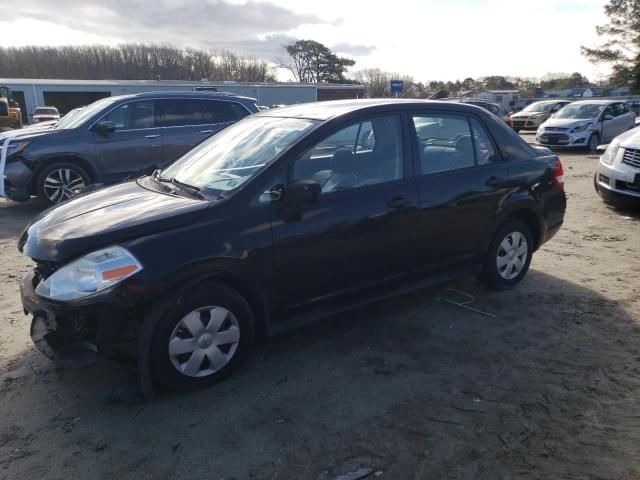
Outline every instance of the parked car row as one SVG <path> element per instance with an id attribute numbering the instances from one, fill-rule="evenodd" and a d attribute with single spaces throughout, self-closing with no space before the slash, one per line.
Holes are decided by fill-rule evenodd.
<path id="1" fill-rule="evenodd" d="M 114 183 L 136 169 L 154 166 L 154 173 L 74 197 L 34 218 L 19 238 L 18 246 L 35 264 L 21 282 L 22 304 L 31 317 L 31 336 L 42 353 L 66 365 L 112 353 L 123 343 L 135 342 L 142 377 L 176 390 L 195 390 L 224 378 L 248 355 L 256 335 L 276 333 L 339 311 L 457 277 L 474 274 L 493 289 L 514 287 L 527 273 L 533 252 L 554 236 L 563 223 L 566 202 L 562 163 L 548 148 L 530 146 L 505 123 L 482 108 L 460 102 L 373 100 L 322 102 L 272 109 L 251 115 L 257 108 L 252 100 L 232 96 L 147 94 L 103 100 L 82 110 L 69 127 L 9 141 L 11 165 L 24 164 L 23 170 L 10 170 L 9 185 L 17 192 L 17 172 L 27 170 L 53 202 L 90 177 Z M 50 153 L 66 150 L 76 154 L 47 164 Z M 28 181 L 18 190 L 28 193 Z"/>
<path id="2" fill-rule="evenodd" d="M 572 103 L 564 107 L 539 127 L 536 133 L 536 140 L 539 144 L 547 146 L 585 147 L 590 151 L 594 152 L 600 143 L 607 143 L 617 136 L 635 127 L 635 120 L 636 116 L 625 102 L 606 100 L 585 100 Z"/>
<path id="3" fill-rule="evenodd" d="M 91 184 L 114 184 L 133 174 L 164 167 L 194 146 L 230 124 L 258 111 L 255 100 L 230 94 L 197 92 L 157 92 L 105 98 L 63 118 L 51 128 L 34 127 L 4 134 L 0 159 L 0 173 L 4 173 L 4 182 L 0 190 L 0 195 L 16 201 L 24 201 L 35 195 L 50 204 L 60 203 Z"/>

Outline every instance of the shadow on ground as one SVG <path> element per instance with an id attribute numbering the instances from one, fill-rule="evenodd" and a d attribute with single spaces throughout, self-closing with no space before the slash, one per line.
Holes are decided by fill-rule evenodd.
<path id="1" fill-rule="evenodd" d="M 107 362 L 80 370 L 34 374 L 1 385 L 0 469 L 10 478 L 80 478 L 157 479 L 185 477 L 221 479 L 328 479 L 362 466 L 382 471 L 378 478 L 404 479 L 549 478 L 638 478 L 640 474 L 640 416 L 637 408 L 640 390 L 640 338 L 636 321 L 623 304 L 608 300 L 596 292 L 533 270 L 523 284 L 509 292 L 489 292 L 471 279 L 382 302 L 267 341 L 232 378 L 206 391 L 183 396 L 164 391 L 154 403 L 129 407 L 102 404 L 102 399 L 123 368 Z M 498 316 L 486 317 L 443 302 L 449 286 L 477 295 L 475 307 Z"/>

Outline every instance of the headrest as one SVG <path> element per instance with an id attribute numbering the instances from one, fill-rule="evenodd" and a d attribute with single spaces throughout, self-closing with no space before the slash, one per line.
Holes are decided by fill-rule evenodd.
<path id="1" fill-rule="evenodd" d="M 331 165 L 332 169 L 336 172 L 341 173 L 355 173 L 356 165 L 355 160 L 355 156 L 351 149 L 341 148 L 335 151 L 332 158 Z"/>

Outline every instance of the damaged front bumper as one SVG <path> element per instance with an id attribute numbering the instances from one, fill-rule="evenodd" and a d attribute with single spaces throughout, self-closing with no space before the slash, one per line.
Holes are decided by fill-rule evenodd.
<path id="1" fill-rule="evenodd" d="M 101 356 L 113 353 L 117 346 L 135 343 L 135 326 L 133 325 L 131 312 L 112 296 L 101 298 L 91 303 L 70 305 L 64 302 L 55 302 L 44 299 L 35 293 L 35 287 L 39 281 L 37 273 L 32 269 L 22 279 L 20 288 L 22 302 L 25 314 L 32 316 L 30 332 L 32 340 L 39 351 L 59 365 L 65 367 L 86 365 L 94 362 Z"/>

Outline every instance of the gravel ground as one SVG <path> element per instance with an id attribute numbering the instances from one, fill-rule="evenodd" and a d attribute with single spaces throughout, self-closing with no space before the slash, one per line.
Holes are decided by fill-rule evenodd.
<path id="1" fill-rule="evenodd" d="M 130 371 L 128 365 L 109 362 L 69 371 L 57 370 L 32 347 L 28 335 L 28 318 L 22 314 L 17 285 L 29 262 L 17 252 L 15 238 L 38 209 L 37 205 L 0 202 L 0 309 L 4 327 L 0 336 L 0 478 L 19 479 L 289 479 L 329 480 L 358 470 L 380 479 L 640 479 L 640 213 L 608 209 L 593 192 L 592 177 L 598 159 L 574 152 L 560 153 L 565 166 L 568 207 L 564 229 L 535 255 L 529 275 L 516 289 L 506 292 L 490 292 L 471 278 L 382 302 L 267 341 L 232 378 L 207 391 L 186 395 L 163 393 L 153 403 L 124 406 L 103 401 L 113 385 Z M 452 288 L 475 296 L 474 307 L 496 316 L 484 316 L 446 302 L 462 298 Z"/>

